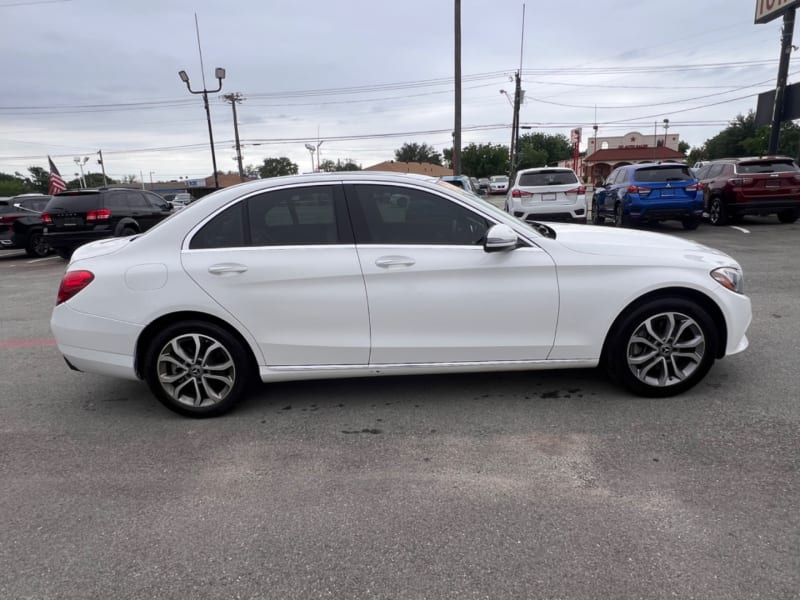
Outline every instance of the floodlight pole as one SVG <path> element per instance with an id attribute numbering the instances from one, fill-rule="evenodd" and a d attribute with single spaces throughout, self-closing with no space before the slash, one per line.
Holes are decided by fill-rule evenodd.
<path id="1" fill-rule="evenodd" d="M 785 90 L 787 82 L 789 65 L 791 57 L 796 8 L 789 8 L 783 15 L 782 41 L 778 75 L 772 121 L 768 147 L 768 155 L 776 155 L 778 151 L 781 123 L 783 119 Z"/>
<path id="2" fill-rule="evenodd" d="M 185 71 L 179 71 L 179 77 L 186 85 L 191 94 L 202 94 L 206 113 L 212 159 L 214 183 L 215 189 L 219 189 L 219 185 L 216 160 L 211 119 L 208 98 L 208 94 L 219 92 L 222 88 L 222 81 L 225 77 L 225 69 L 219 67 L 215 69 L 215 75 L 218 80 L 218 87 L 212 91 L 204 88 L 201 90 L 193 90 L 190 85 L 189 77 Z"/>

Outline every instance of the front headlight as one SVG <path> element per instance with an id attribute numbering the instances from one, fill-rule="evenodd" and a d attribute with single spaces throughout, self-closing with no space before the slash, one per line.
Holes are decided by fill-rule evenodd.
<path id="1" fill-rule="evenodd" d="M 720 267 L 710 272 L 711 277 L 724 287 L 734 292 L 741 294 L 743 293 L 743 274 L 741 270 L 734 267 Z"/>

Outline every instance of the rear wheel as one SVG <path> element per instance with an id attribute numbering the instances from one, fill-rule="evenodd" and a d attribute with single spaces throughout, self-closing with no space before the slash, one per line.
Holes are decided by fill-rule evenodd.
<path id="1" fill-rule="evenodd" d="M 127 226 L 121 230 L 120 235 L 121 237 L 125 237 L 135 235 L 140 232 L 135 229 L 131 227 Z"/>
<path id="2" fill-rule="evenodd" d="M 800 215 L 800 211 L 796 209 L 789 209 L 778 212 L 777 215 L 779 222 L 787 224 L 793 223 L 797 221 Z"/>
<path id="3" fill-rule="evenodd" d="M 592 212 L 592 223 L 595 225 L 601 225 L 605 223 L 605 218 L 599 214 L 598 206 L 596 200 L 592 200 L 591 210 Z"/>
<path id="4" fill-rule="evenodd" d="M 682 222 L 683 228 L 686 230 L 693 230 L 697 229 L 700 223 L 700 218 L 692 216 L 693 217 L 683 217 Z"/>
<path id="5" fill-rule="evenodd" d="M 70 259 L 73 253 L 74 249 L 72 248 L 55 248 L 56 254 L 63 259 L 68 260 Z"/>
<path id="6" fill-rule="evenodd" d="M 719 226 L 727 225 L 728 219 L 728 215 L 725 206 L 720 197 L 714 196 L 710 201 L 708 211 L 709 217 L 709 221 L 712 225 Z"/>
<path id="7" fill-rule="evenodd" d="M 52 251 L 44 239 L 43 233 L 39 231 L 34 231 L 29 234 L 26 246 L 26 252 L 28 256 L 40 258 L 48 255 Z"/>
<path id="8" fill-rule="evenodd" d="M 717 339 L 713 321 L 704 308 L 685 298 L 671 297 L 650 301 L 637 308 L 620 322 L 618 329 L 610 334 L 606 359 L 608 370 L 613 379 L 634 393 L 650 397 L 664 397 L 678 394 L 696 385 L 706 374 L 715 360 Z"/>
<path id="9" fill-rule="evenodd" d="M 237 338 L 225 329 L 215 324 L 201 321 L 187 321 L 169 326 L 157 335 L 149 346 L 144 364 L 144 376 L 151 390 L 162 404 L 182 415 L 198 418 L 218 416 L 232 409 L 245 395 L 251 371 L 251 364 L 247 350 Z"/>

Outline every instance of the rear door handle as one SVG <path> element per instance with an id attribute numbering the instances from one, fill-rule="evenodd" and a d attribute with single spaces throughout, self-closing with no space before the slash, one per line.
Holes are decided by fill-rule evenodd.
<path id="1" fill-rule="evenodd" d="M 376 266 L 384 268 L 389 268 L 395 266 L 404 266 L 409 267 L 414 265 L 416 261 L 413 258 L 405 256 L 385 256 L 377 258 L 375 262 Z"/>
<path id="2" fill-rule="evenodd" d="M 244 265 L 235 263 L 222 263 L 213 265 L 208 268 L 208 272 L 215 275 L 230 275 L 243 273 L 247 271 L 248 267 Z"/>

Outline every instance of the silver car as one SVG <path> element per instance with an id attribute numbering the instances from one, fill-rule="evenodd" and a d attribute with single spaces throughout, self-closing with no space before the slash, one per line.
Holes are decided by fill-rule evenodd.
<path id="1" fill-rule="evenodd" d="M 517 173 L 513 185 L 507 195 L 505 207 L 506 211 L 523 220 L 538 220 L 576 222 L 585 223 L 587 214 L 586 191 L 573 170 L 566 168 L 546 168 L 521 169 Z"/>

